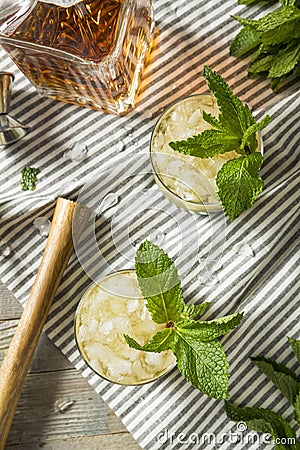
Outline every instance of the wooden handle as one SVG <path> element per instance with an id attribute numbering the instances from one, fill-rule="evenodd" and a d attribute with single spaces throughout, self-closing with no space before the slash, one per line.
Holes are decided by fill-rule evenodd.
<path id="1" fill-rule="evenodd" d="M 42 329 L 46 321 L 50 307 L 70 257 L 74 250 L 72 234 L 72 225 L 75 208 L 84 208 L 74 202 L 60 198 L 58 198 L 47 243 L 36 278 L 17 328 L 0 369 L 0 450 L 4 449 L 26 376 L 30 366 Z M 80 210 L 79 216 L 84 217 Z"/>

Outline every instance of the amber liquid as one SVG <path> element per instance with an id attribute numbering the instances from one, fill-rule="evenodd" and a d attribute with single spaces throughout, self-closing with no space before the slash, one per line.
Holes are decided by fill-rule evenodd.
<path id="1" fill-rule="evenodd" d="M 13 33 L 11 37 L 21 40 L 61 50 L 91 61 L 99 62 L 110 52 L 114 42 L 117 27 L 123 2 L 123 0 L 94 0 L 92 1 L 82 1 L 74 5 L 67 8 L 56 6 L 56 5 L 39 2 L 23 22 Z"/>
<path id="2" fill-rule="evenodd" d="M 83 0 L 70 7 L 63 7 L 43 2 L 37 2 L 20 23 L 12 30 L 7 30 L 5 35 L 0 36 L 0 43 L 11 56 L 14 61 L 41 94 L 63 101 L 118 114 L 125 112 L 134 102 L 140 72 L 151 44 L 151 36 L 153 22 L 151 0 L 138 0 L 125 2 L 125 0 Z"/>

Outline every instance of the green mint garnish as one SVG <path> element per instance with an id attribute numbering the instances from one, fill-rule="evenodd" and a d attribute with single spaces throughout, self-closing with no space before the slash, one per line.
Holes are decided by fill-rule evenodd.
<path id="1" fill-rule="evenodd" d="M 204 112 L 203 117 L 213 128 L 182 141 L 170 142 L 169 144 L 172 149 L 187 155 L 202 158 L 207 158 L 235 150 L 241 157 L 224 163 L 217 176 L 216 181 L 218 189 L 218 194 L 227 215 L 232 220 L 239 216 L 243 211 L 251 207 L 263 188 L 263 182 L 257 174 L 263 162 L 263 156 L 257 151 L 258 143 L 255 134 L 269 124 L 271 120 L 269 116 L 265 116 L 260 122 L 256 122 L 249 108 L 238 97 L 233 94 L 228 85 L 221 76 L 216 73 L 209 67 L 205 65 L 203 75 L 211 92 L 216 98 L 220 113 L 218 119 Z"/>
<path id="2" fill-rule="evenodd" d="M 182 293 L 180 278 L 174 263 L 164 251 L 150 241 L 146 241 L 140 245 L 136 255 L 135 266 L 139 284 L 148 309 L 154 321 L 161 324 L 165 323 L 165 329 L 155 334 L 147 344 L 141 345 L 129 336 L 125 335 L 126 340 L 130 347 L 143 351 L 158 352 L 171 349 L 176 357 L 179 370 L 191 384 L 209 396 L 219 399 L 228 397 L 228 364 L 224 350 L 218 338 L 226 334 L 237 326 L 241 321 L 243 314 L 237 313 L 210 321 L 196 321 L 192 319 L 203 314 L 210 305 L 206 303 L 199 305 L 185 305 Z"/>
<path id="3" fill-rule="evenodd" d="M 271 434 L 274 440 L 279 439 L 282 443 L 277 443 L 275 448 L 279 450 L 286 450 L 284 449 L 296 450 L 300 450 L 300 445 L 297 441 L 295 432 L 286 421 L 279 414 L 267 409 L 252 407 L 241 408 L 229 402 L 225 402 L 225 407 L 227 415 L 231 420 L 238 422 L 243 421 L 252 429 L 261 432 Z M 271 359 L 260 357 L 256 357 L 251 359 L 259 368 L 280 390 L 294 408 L 294 417 L 300 426 L 300 378 L 292 371 L 282 364 Z M 300 362 L 300 341 L 292 338 L 288 338 L 289 344 Z"/>
<path id="4" fill-rule="evenodd" d="M 225 408 L 228 418 L 236 422 L 243 422 L 247 424 L 248 428 L 264 433 L 271 434 L 276 443 L 276 440 L 284 442 L 291 442 L 291 444 L 276 444 L 275 449 L 278 450 L 297 450 L 297 440 L 295 432 L 281 415 L 267 409 L 252 407 L 247 407 L 243 408 L 235 405 L 228 401 L 225 401 Z M 286 441 L 288 437 L 291 441 Z"/>
<path id="5" fill-rule="evenodd" d="M 36 187 L 37 175 L 39 173 L 39 169 L 31 167 L 24 167 L 21 171 L 21 186 L 22 190 L 35 190 Z"/>
<path id="6" fill-rule="evenodd" d="M 231 55 L 237 57 L 241 57 L 254 51 L 248 71 L 249 76 L 254 77 L 266 77 L 271 79 L 271 88 L 276 92 L 280 87 L 287 76 L 291 74 L 299 77 L 300 49 L 300 16 L 299 1 L 295 0 L 281 0 L 281 8 L 268 14 L 257 20 L 245 19 L 238 16 L 233 16 L 233 18 L 240 22 L 244 27 L 237 35 L 231 45 L 230 50 Z M 249 4 L 253 1 L 244 1 L 243 4 Z"/>

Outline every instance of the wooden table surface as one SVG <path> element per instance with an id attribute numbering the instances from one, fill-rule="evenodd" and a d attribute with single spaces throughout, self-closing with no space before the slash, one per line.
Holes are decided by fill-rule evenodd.
<path id="1" fill-rule="evenodd" d="M 94 450 L 98 449 L 105 450 L 139 450 L 140 447 L 124 427 L 120 421 L 89 385 L 86 381 L 44 334 L 41 338 L 32 363 L 14 419 L 6 448 L 20 450 L 50 449 L 57 450 Z M 0 363 L 2 360 L 5 352 L 13 335 L 23 309 L 10 291 L 0 282 Z"/>

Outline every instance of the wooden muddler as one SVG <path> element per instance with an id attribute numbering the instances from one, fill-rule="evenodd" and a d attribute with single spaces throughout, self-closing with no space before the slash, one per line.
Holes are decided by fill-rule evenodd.
<path id="1" fill-rule="evenodd" d="M 61 280 L 63 274 L 74 249 L 72 234 L 72 226 L 75 209 L 85 209 L 74 202 L 58 197 L 49 235 L 36 278 L 15 333 L 8 349 L 0 370 L 0 449 L 3 450 L 10 430 L 14 415 L 31 362 L 43 327 L 46 321 L 51 304 Z M 79 216 L 84 217 L 84 213 L 79 212 Z M 80 234 L 77 228 L 77 236 Z"/>

